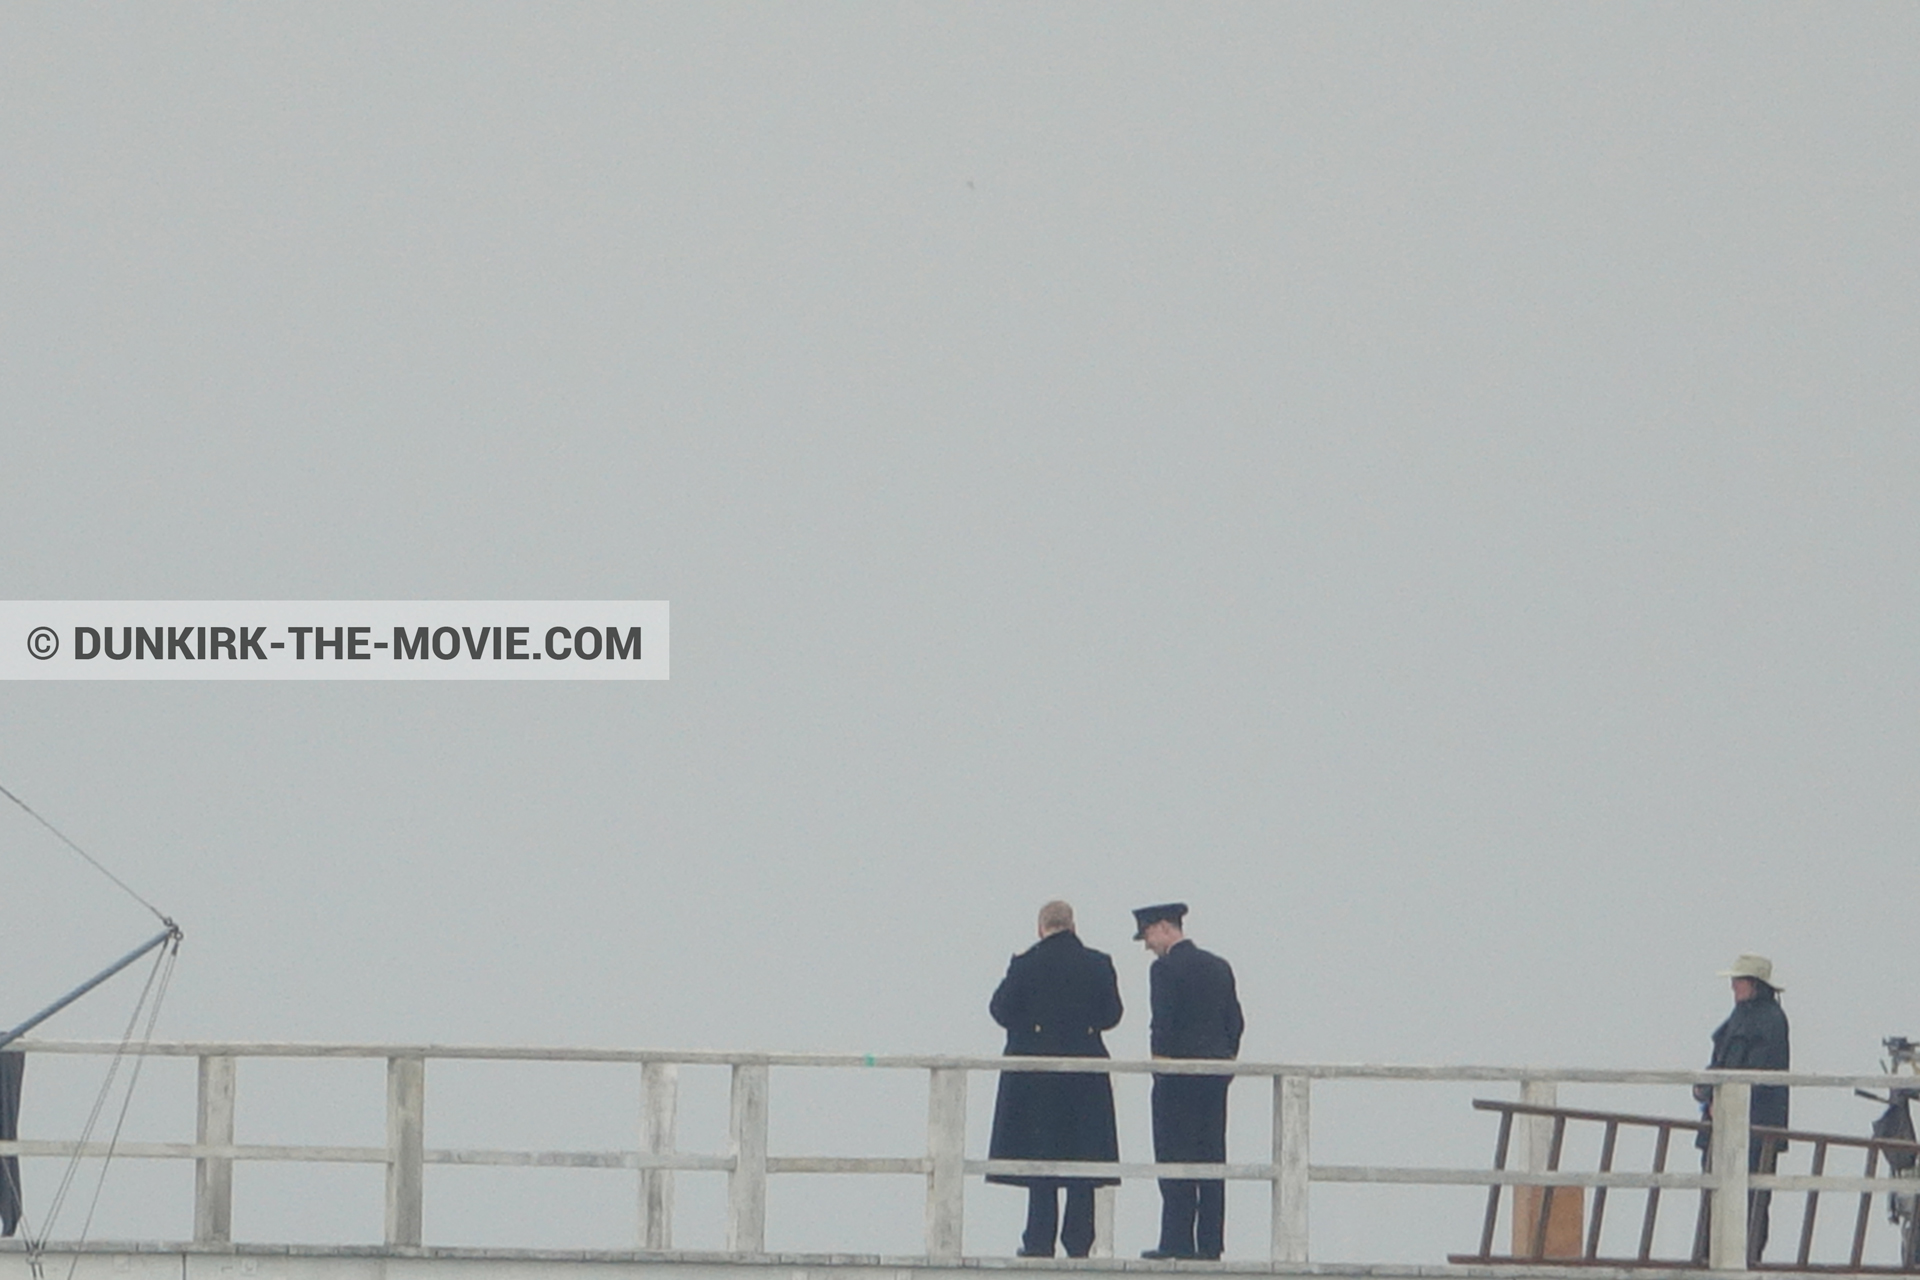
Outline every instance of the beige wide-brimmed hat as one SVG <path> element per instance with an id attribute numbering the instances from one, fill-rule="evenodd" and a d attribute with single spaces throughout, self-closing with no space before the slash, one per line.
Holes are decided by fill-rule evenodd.
<path id="1" fill-rule="evenodd" d="M 1729 969 L 1720 971 L 1718 976 L 1729 977 L 1744 977 L 1758 980 L 1777 990 L 1784 990 L 1784 986 L 1773 979 L 1771 962 L 1765 957 L 1753 954 L 1743 954 L 1738 956 Z"/>

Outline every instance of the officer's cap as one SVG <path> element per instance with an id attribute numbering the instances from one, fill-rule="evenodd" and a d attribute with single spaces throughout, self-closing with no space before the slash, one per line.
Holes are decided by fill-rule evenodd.
<path id="1" fill-rule="evenodd" d="M 1133 914 L 1136 920 L 1137 929 L 1133 940 L 1143 940 L 1146 928 L 1155 923 L 1164 921 L 1179 927 L 1189 908 L 1186 903 L 1167 903 L 1134 909 Z"/>

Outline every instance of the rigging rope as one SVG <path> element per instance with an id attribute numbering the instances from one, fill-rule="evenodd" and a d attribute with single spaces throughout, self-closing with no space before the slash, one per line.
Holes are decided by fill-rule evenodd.
<path id="1" fill-rule="evenodd" d="M 146 945 L 159 947 L 156 958 L 106 1072 L 105 1078 L 64 1172 L 38 1238 L 33 1234 L 22 1203 L 19 1226 L 27 1247 L 27 1259 L 35 1280 L 44 1280 L 43 1258 L 50 1235 L 75 1179 L 86 1148 L 112 1090 L 113 1084 L 145 1011 L 146 1024 L 83 1225 L 66 1278 L 72 1280 L 79 1256 L 78 1244 L 85 1244 L 109 1168 L 117 1148 L 177 958 L 182 933 L 173 921 L 4 785 L 0 785 L 0 793 L 167 926 L 167 933 Z M 15 1036 L 55 1012 L 135 960 L 144 946 L 14 1031 Z"/>
<path id="2" fill-rule="evenodd" d="M 84 1244 L 108 1169 L 117 1147 L 144 1060 L 171 977 L 178 948 L 178 938 L 173 945 L 160 951 L 117 1047 L 91 1111 L 77 1140 L 37 1238 L 32 1232 L 23 1209 L 21 1227 L 29 1262 L 37 1280 L 42 1276 L 42 1259 L 56 1222 L 71 1189 L 122 1062 L 126 1058 L 144 1009 L 147 1013 L 146 1026 L 96 1184 L 79 1242 Z M 72 1261 L 77 1265 L 78 1251 Z"/>
<path id="3" fill-rule="evenodd" d="M 171 926 L 172 921 L 150 902 L 121 880 L 45 818 L 40 815 L 4 785 L 0 785 L 0 793 L 40 824 L 113 883 L 137 901 L 163 923 Z"/>
<path id="4" fill-rule="evenodd" d="M 178 951 L 178 937 L 172 946 L 166 950 L 158 984 L 143 1033 L 139 1051 L 135 1056 L 119 1112 L 79 1236 L 67 1271 L 67 1280 L 73 1280 L 80 1256 L 80 1248 L 88 1239 L 108 1169 L 116 1151 L 147 1052 L 153 1038 L 155 1027 L 171 978 Z"/>

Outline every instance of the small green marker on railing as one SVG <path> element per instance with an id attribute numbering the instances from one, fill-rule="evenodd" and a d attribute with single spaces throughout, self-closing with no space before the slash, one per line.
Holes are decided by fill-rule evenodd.
<path id="1" fill-rule="evenodd" d="M 864 1055 L 864 1064 L 870 1067 L 875 1065 L 875 1055 L 871 1054 Z"/>

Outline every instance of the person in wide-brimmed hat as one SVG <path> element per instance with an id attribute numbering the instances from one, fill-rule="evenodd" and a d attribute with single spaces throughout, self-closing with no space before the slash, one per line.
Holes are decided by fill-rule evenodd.
<path id="1" fill-rule="evenodd" d="M 1744 953 L 1718 975 L 1730 979 L 1735 1005 L 1728 1017 L 1713 1033 L 1713 1050 L 1707 1069 L 1752 1070 L 1788 1070 L 1790 1066 L 1789 1023 L 1776 997 L 1785 988 L 1774 980 L 1772 963 L 1765 956 Z M 1785 1086 L 1756 1085 L 1751 1089 L 1749 1115 L 1751 1125 L 1786 1128 L 1789 1121 L 1789 1091 Z M 1749 1210 L 1749 1264 L 1758 1263 L 1768 1238 L 1770 1191 L 1752 1191 Z M 1771 1173 L 1784 1142 L 1755 1137 L 1750 1145 L 1750 1171 Z M 1703 1106 L 1703 1118 L 1711 1120 L 1711 1088 L 1699 1084 L 1693 1092 Z M 1696 1142 L 1705 1151 L 1710 1149 L 1709 1132 L 1701 1131 Z"/>

